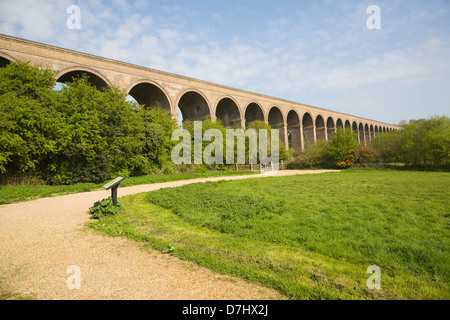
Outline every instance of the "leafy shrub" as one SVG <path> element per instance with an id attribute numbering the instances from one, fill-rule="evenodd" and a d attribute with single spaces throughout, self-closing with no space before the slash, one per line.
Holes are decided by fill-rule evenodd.
<path id="1" fill-rule="evenodd" d="M 114 215 L 119 213 L 122 211 L 122 207 L 120 205 L 116 206 L 114 206 L 112 199 L 111 200 L 111 197 L 95 202 L 93 206 L 89 209 L 89 214 L 91 214 L 93 219 L 98 219 L 104 216 L 110 215 Z"/>
<path id="2" fill-rule="evenodd" d="M 371 147 L 367 147 L 361 146 L 355 151 L 355 164 L 359 165 L 360 166 L 366 166 L 371 165 L 379 161 L 379 157 L 377 154 L 376 150 Z"/>
<path id="3" fill-rule="evenodd" d="M 313 144 L 309 146 L 288 164 L 288 168 L 308 168 L 320 167 L 333 168 L 337 167 L 342 168 L 347 168 L 352 166 L 356 159 L 355 150 L 359 147 L 354 132 L 350 129 L 346 129 L 338 128 L 335 136 L 328 141 L 324 140 L 318 140 Z"/>
<path id="4" fill-rule="evenodd" d="M 109 87 L 101 91 L 91 84 L 87 76 L 73 79 L 59 90 L 51 90 L 56 85 L 53 71 L 43 68 L 34 67 L 22 62 L 12 62 L 5 68 L 0 68 L 0 182 L 7 181 L 9 177 L 24 175 L 37 177 L 52 185 L 62 185 L 83 182 L 99 183 L 117 175 L 128 176 L 138 176 L 160 171 L 173 172 L 174 168 L 170 158 L 170 151 L 173 144 L 170 140 L 170 134 L 177 125 L 168 112 L 158 108 L 146 108 L 126 100 L 127 94 L 116 87 Z"/>
<path id="5" fill-rule="evenodd" d="M 339 167 L 344 169 L 353 166 L 356 157 L 355 156 L 355 149 L 348 149 L 347 152 L 348 153 L 344 155 L 342 161 L 338 162 L 337 165 Z"/>
<path id="6" fill-rule="evenodd" d="M 330 152 L 337 166 L 342 168 L 346 168 L 350 167 L 354 164 L 355 158 L 355 150 L 358 146 L 355 133 L 351 129 L 347 128 L 346 129 L 338 128 L 335 136 L 330 141 Z"/>
<path id="7" fill-rule="evenodd" d="M 334 165 L 332 156 L 330 152 L 329 146 L 329 142 L 324 140 L 318 140 L 316 143 L 309 146 L 302 152 L 288 163 L 288 169 L 297 168 L 301 168 L 324 167 L 330 167 Z"/>

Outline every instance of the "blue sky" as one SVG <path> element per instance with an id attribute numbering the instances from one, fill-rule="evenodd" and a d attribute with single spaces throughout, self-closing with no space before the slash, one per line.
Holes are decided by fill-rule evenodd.
<path id="1" fill-rule="evenodd" d="M 217 0 L 163 1 L 39 0 L 0 0 L 0 33 L 58 46 L 213 82 L 289 100 L 395 124 L 402 120 L 425 118 L 436 115 L 450 115 L 450 1 L 410 1 L 401 0 L 379 1 L 283 1 Z M 69 16 L 65 10 L 72 4 L 80 6 L 81 29 L 69 30 L 65 24 Z M 370 15 L 366 11 L 370 5 L 379 5 L 382 29 L 369 31 L 366 22 Z"/>

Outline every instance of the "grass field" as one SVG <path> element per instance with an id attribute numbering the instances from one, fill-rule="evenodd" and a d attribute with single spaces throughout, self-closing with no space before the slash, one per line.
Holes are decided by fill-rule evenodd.
<path id="1" fill-rule="evenodd" d="M 90 183 L 82 183 L 71 185 L 61 185 L 57 186 L 41 185 L 0 185 L 0 204 L 8 204 L 14 202 L 53 196 L 73 193 L 86 192 L 96 190 L 101 190 L 103 185 L 107 182 L 98 184 Z M 234 171 L 228 170 L 226 171 L 211 171 L 195 173 L 181 173 L 153 175 L 149 175 L 137 177 L 130 177 L 123 181 L 119 186 L 122 187 L 145 184 L 149 184 L 173 181 L 181 180 L 194 179 L 208 177 L 239 175 L 253 174 L 253 172 L 247 171 Z"/>
<path id="2" fill-rule="evenodd" d="M 120 203 L 126 208 L 121 214 L 90 221 L 89 226 L 113 236 L 123 236 L 147 243 L 151 247 L 220 272 L 240 277 L 252 282 L 275 288 L 292 299 L 450 299 L 450 253 L 450 218 L 450 177 L 449 173 L 359 169 L 336 173 L 201 183 L 124 197 Z M 370 275 L 366 268 L 375 264 L 381 268 L 381 290 L 370 290 L 365 283 Z"/>

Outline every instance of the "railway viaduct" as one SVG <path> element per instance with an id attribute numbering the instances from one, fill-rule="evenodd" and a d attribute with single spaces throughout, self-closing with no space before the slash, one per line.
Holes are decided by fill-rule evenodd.
<path id="1" fill-rule="evenodd" d="M 9 62 L 19 60 L 38 66 L 54 70 L 57 82 L 65 83 L 85 73 L 93 85 L 100 89 L 111 85 L 119 87 L 130 95 L 140 104 L 150 107 L 156 106 L 165 109 L 176 119 L 180 110 L 184 120 L 220 119 L 226 127 L 232 128 L 241 127 L 245 129 L 248 124 L 256 120 L 264 121 L 279 130 L 281 140 L 285 146 L 300 150 L 320 139 L 328 139 L 333 136 L 338 127 L 351 128 L 357 135 L 358 141 L 363 145 L 368 145 L 375 135 L 382 133 L 400 129 L 400 127 L 393 125 L 333 111 L 229 87 L 131 64 L 13 37 L 0 34 L 0 67 L 6 66 Z"/>

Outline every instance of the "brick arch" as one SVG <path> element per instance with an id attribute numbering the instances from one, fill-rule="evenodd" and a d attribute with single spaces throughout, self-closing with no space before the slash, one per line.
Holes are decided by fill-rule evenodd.
<path id="1" fill-rule="evenodd" d="M 194 88 L 189 88 L 178 94 L 177 101 L 174 107 L 179 108 L 182 114 L 184 120 L 191 120 L 193 121 L 198 120 L 200 121 L 205 120 L 208 118 L 212 118 L 212 114 L 211 105 L 208 99 L 201 91 Z M 180 108 L 180 103 L 184 104 Z"/>
<path id="2" fill-rule="evenodd" d="M 11 62 L 13 62 L 17 60 L 8 54 L 4 53 L 5 52 L 0 51 L 0 67 L 4 67 Z"/>
<path id="3" fill-rule="evenodd" d="M 301 123 L 303 130 L 303 136 L 304 146 L 305 148 L 309 146 L 310 145 L 315 143 L 314 126 L 315 119 L 313 117 L 310 112 L 304 112 L 301 118 Z"/>
<path id="4" fill-rule="evenodd" d="M 220 119 L 226 128 L 227 127 L 232 128 L 236 126 L 241 127 L 242 111 L 237 101 L 233 98 L 227 95 L 220 98 L 217 102 L 212 113 L 215 115 L 216 119 Z"/>
<path id="5" fill-rule="evenodd" d="M 127 88 L 126 92 L 134 98 L 139 104 L 143 104 L 147 107 L 159 107 L 171 113 L 175 112 L 172 107 L 170 101 L 169 96 L 163 87 L 157 83 L 153 81 L 146 79 L 141 79 L 136 81 Z"/>
<path id="6" fill-rule="evenodd" d="M 335 136 L 335 133 L 337 129 L 336 121 L 332 116 L 328 116 L 325 123 L 326 123 L 327 137 L 329 139 Z"/>
<path id="7" fill-rule="evenodd" d="M 261 105 L 261 104 L 255 101 L 252 101 L 248 103 L 243 112 L 245 121 L 246 129 L 252 121 L 265 121 L 266 117 L 264 110 Z M 253 109 L 249 111 L 249 107 Z M 254 113 L 249 113 L 252 112 Z"/>
<path id="8" fill-rule="evenodd" d="M 274 129 L 278 129 L 279 131 L 279 137 L 282 143 L 285 144 L 285 132 L 284 127 L 285 121 L 285 117 L 283 113 L 279 107 L 275 105 L 273 105 L 269 110 L 267 117 L 269 125 Z"/>
<path id="9" fill-rule="evenodd" d="M 73 66 L 75 67 L 70 67 L 59 71 L 55 76 L 56 81 L 66 83 L 71 81 L 73 77 L 79 77 L 83 74 L 86 74 L 89 78 L 91 83 L 98 88 L 96 89 L 102 89 L 108 86 L 112 85 L 108 78 L 96 70 L 89 68 L 81 66 Z"/>
<path id="10" fill-rule="evenodd" d="M 316 139 L 319 140 L 325 140 L 326 138 L 326 122 L 325 118 L 321 113 L 317 114 L 314 121 L 316 129 Z"/>
<path id="11" fill-rule="evenodd" d="M 295 109 L 290 109 L 287 114 L 286 116 L 286 120 L 288 136 L 288 144 L 289 148 L 293 148 L 294 150 L 299 151 L 302 149 L 301 135 L 300 127 L 301 129 L 301 117 Z"/>

